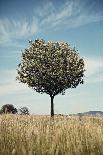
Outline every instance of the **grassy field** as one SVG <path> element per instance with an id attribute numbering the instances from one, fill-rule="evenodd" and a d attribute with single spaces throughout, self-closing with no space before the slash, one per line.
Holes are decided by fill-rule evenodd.
<path id="1" fill-rule="evenodd" d="M 56 116 L 52 119 L 48 116 L 31 116 L 9 115 L 1 115 L 0 118 L 0 155 L 103 155 L 103 117 L 81 117 L 83 118 L 77 117 Z"/>

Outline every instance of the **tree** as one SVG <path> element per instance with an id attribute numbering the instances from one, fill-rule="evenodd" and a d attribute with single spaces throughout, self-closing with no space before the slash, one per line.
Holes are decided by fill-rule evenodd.
<path id="1" fill-rule="evenodd" d="M 20 111 L 20 115 L 29 115 L 29 109 L 26 107 L 22 107 L 18 110 Z"/>
<path id="2" fill-rule="evenodd" d="M 76 88 L 79 84 L 83 84 L 84 68 L 84 62 L 83 58 L 80 58 L 79 54 L 76 49 L 71 47 L 68 43 L 62 42 L 47 42 L 47 43 L 43 40 L 42 39 L 38 39 L 34 41 L 35 42 L 30 41 L 30 47 L 25 49 L 23 53 L 22 54 L 22 60 L 20 64 L 18 66 L 18 74 L 17 79 L 20 82 L 27 84 L 27 85 L 37 92 L 41 93 L 45 93 L 49 95 L 51 99 L 51 116 L 54 116 L 54 105 L 53 100 L 56 95 L 60 93 L 64 94 L 66 89 L 71 88 Z"/>
<path id="3" fill-rule="evenodd" d="M 17 109 L 11 104 L 7 104 L 3 105 L 0 111 L 0 115 L 1 114 L 5 113 L 4 114 L 10 113 L 15 114 L 17 113 Z"/>

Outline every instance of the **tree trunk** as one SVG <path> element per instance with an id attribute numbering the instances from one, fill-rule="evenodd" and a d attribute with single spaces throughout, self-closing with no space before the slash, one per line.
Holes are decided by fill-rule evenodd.
<path id="1" fill-rule="evenodd" d="M 53 102 L 54 96 L 50 96 L 51 98 L 51 117 L 55 116 L 54 115 L 54 103 Z"/>

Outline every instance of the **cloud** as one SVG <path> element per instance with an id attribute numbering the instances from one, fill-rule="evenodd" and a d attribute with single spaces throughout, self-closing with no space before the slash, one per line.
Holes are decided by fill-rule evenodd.
<path id="1" fill-rule="evenodd" d="M 17 93 L 22 91 L 25 92 L 23 91 L 27 92 L 28 91 L 28 87 L 27 86 L 16 81 L 16 76 L 17 74 L 15 70 L 1 70 L 0 75 L 1 73 L 0 78 L 0 96 L 3 96 L 4 95 Z"/>
<path id="2" fill-rule="evenodd" d="M 26 92 L 27 90 L 27 86 L 23 85 L 24 84 L 19 84 L 15 82 L 16 83 L 12 82 L 8 84 L 2 84 L 0 87 L 0 96 L 6 95 L 9 94 L 14 94 L 19 92 L 23 92 L 21 91 Z"/>
<path id="3" fill-rule="evenodd" d="M 27 38 L 32 35 L 36 33 L 38 30 L 38 22 L 36 18 L 34 17 L 33 17 L 31 22 L 30 22 L 27 20 L 17 20 L 11 19 L 11 20 L 7 18 L 3 19 L 0 19 L 0 44 L 4 44 L 8 42 L 9 43 L 16 40 L 17 39 L 22 39 Z"/>
<path id="4" fill-rule="evenodd" d="M 38 15 L 40 16 L 41 20 L 40 25 L 41 27 L 52 28 L 52 27 L 59 28 L 72 28 L 87 24 L 89 23 L 96 22 L 103 20 L 103 11 L 99 10 L 96 12 L 91 11 L 94 10 L 95 10 L 97 6 L 97 4 L 96 3 L 92 1 L 92 9 L 90 3 L 88 6 L 85 1 L 84 3 L 80 0 L 74 0 L 72 1 L 66 1 L 64 4 L 57 7 L 55 7 L 55 6 L 52 2 L 48 2 L 45 6 L 40 7 L 38 13 L 39 11 Z M 48 13 L 45 13 L 46 12 Z"/>
<path id="5" fill-rule="evenodd" d="M 41 5 L 37 6 L 35 6 L 34 10 L 31 10 L 32 14 L 32 18 L 31 16 L 30 18 L 28 16 L 24 19 L 21 15 L 21 19 L 19 20 L 15 19 L 11 19 L 7 18 L 0 19 L 0 44 L 11 43 L 16 40 L 18 39 L 22 39 L 31 37 L 33 35 L 38 32 L 43 33 L 41 32 L 46 31 L 49 29 L 65 29 L 79 27 L 79 26 L 94 22 L 102 21 L 103 19 L 103 11 L 97 7 L 98 2 L 93 1 L 92 0 L 91 5 L 86 3 L 90 1 L 87 1 L 87 2 L 80 0 L 71 0 L 67 1 L 63 2 L 65 3 L 60 3 L 57 5 L 52 1 L 47 1 L 46 3 L 42 3 L 41 1 Z M 30 19 L 31 18 L 31 22 Z"/>
<path id="6" fill-rule="evenodd" d="M 67 2 L 61 7 L 59 8 L 61 9 L 56 9 L 54 5 L 52 4 L 54 3 L 49 2 L 47 5 L 42 8 L 42 9 L 43 10 L 39 9 L 40 10 L 40 14 L 42 18 L 42 20 L 40 24 L 41 26 L 46 25 L 52 24 L 51 25 L 51 26 L 55 26 L 61 23 L 63 19 L 71 16 L 73 12 L 72 9 L 73 9 L 72 6 L 73 8 L 73 3 L 71 2 Z M 46 14 L 43 12 L 48 12 L 48 14 Z"/>
<path id="7" fill-rule="evenodd" d="M 86 68 L 85 77 L 86 83 L 92 83 L 103 82 L 103 60 L 100 58 L 84 58 L 85 62 L 85 70 Z"/>
<path id="8" fill-rule="evenodd" d="M 85 60 L 85 66 L 87 67 L 85 67 L 87 71 L 86 74 L 87 77 L 94 75 L 94 74 L 99 72 L 102 71 L 103 71 L 103 60 L 100 58 L 84 58 Z"/>

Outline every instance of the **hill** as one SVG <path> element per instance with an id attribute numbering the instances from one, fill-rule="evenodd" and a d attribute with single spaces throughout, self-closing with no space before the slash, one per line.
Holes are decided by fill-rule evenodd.
<path id="1" fill-rule="evenodd" d="M 74 114 L 70 114 L 70 116 L 76 115 L 77 116 L 103 116 L 103 112 L 101 111 L 90 111 L 81 113 Z"/>

